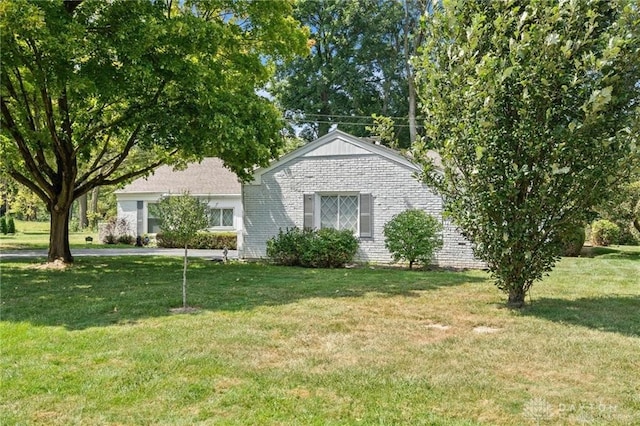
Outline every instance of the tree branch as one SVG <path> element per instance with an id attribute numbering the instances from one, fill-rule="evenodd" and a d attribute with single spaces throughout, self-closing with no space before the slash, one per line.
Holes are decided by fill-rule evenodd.
<path id="1" fill-rule="evenodd" d="M 48 129 L 52 139 L 54 151 L 58 164 L 66 164 L 67 162 L 64 156 L 64 150 L 57 134 L 56 129 L 52 102 L 46 87 L 46 82 L 40 82 L 40 96 L 41 96 L 45 112 L 45 122 L 47 129 Z M 26 41 L 29 46 L 33 51 L 36 65 L 39 67 L 40 71 L 43 75 L 46 75 L 45 67 L 43 65 L 41 55 L 34 41 L 30 38 L 26 39 Z"/>
<path id="2" fill-rule="evenodd" d="M 99 166 L 98 165 L 108 150 L 109 144 L 110 138 L 111 140 L 111 135 L 109 134 L 106 139 L 102 148 L 100 152 L 96 157 L 94 161 L 86 173 L 84 173 L 81 177 L 77 179 L 77 182 L 82 182 L 88 179 L 90 175 L 94 173 L 102 168 L 106 165 L 113 161 L 113 159 L 106 162 Z"/>
<path id="3" fill-rule="evenodd" d="M 9 93 L 10 97 L 14 99 L 18 102 L 24 102 L 24 105 L 26 113 L 26 120 L 29 125 L 29 127 L 32 131 L 36 130 L 34 121 L 33 116 L 30 109 L 28 100 L 27 95 L 18 70 L 16 67 L 13 72 L 17 79 L 21 90 L 21 94 L 18 94 L 7 72 L 4 69 L 1 74 L 3 83 L 5 87 Z"/>
<path id="4" fill-rule="evenodd" d="M 101 165 L 96 167 L 91 173 L 85 173 L 80 181 L 88 179 L 88 176 L 92 173 L 109 166 L 109 169 L 104 173 L 100 173 L 94 178 L 88 181 L 84 185 L 80 185 L 73 193 L 78 192 L 78 196 L 79 196 L 91 190 L 96 186 L 104 185 L 105 184 L 100 182 L 107 182 L 107 178 L 114 173 L 126 158 L 136 142 L 138 133 L 142 127 L 142 123 L 140 123 L 132 133 L 129 138 L 124 148 L 121 153 L 107 161 Z M 159 164 L 163 164 L 161 160 Z"/>
<path id="5" fill-rule="evenodd" d="M 27 177 L 15 170 L 9 171 L 9 175 L 17 181 L 28 188 L 42 200 L 46 204 L 48 209 L 52 200 L 46 192 L 40 187 L 35 183 L 30 180 Z"/>
<path id="6" fill-rule="evenodd" d="M 62 125 L 63 131 L 66 137 L 65 143 L 66 153 L 72 158 L 74 158 L 76 151 L 71 148 L 73 148 L 72 129 L 70 118 L 69 109 L 67 99 L 67 95 L 66 86 L 65 86 L 60 97 L 58 99 L 58 106 L 61 112 L 62 118 Z"/>
<path id="7" fill-rule="evenodd" d="M 141 169 L 127 173 L 114 179 L 107 179 L 108 175 L 100 175 L 80 186 L 74 190 L 74 199 L 90 191 L 94 188 L 100 186 L 105 186 L 116 185 L 131 179 L 145 174 L 164 164 L 164 160 L 159 160 Z M 177 151 L 177 149 L 170 153 L 170 156 L 174 155 Z"/>
<path id="8" fill-rule="evenodd" d="M 80 140 L 85 140 L 94 138 L 102 131 L 113 128 L 133 118 L 136 111 L 144 110 L 156 103 L 163 92 L 167 82 L 162 80 L 152 99 L 145 103 L 135 104 L 128 107 L 115 119 L 108 123 L 97 125 L 89 132 L 89 125 L 92 120 L 88 123 L 83 132 L 80 136 Z M 106 104 L 99 109 L 103 110 L 110 105 Z M 93 116 L 97 116 L 99 114 L 93 114 Z M 116 103 L 114 101 L 111 105 Z"/>
<path id="9" fill-rule="evenodd" d="M 9 130 L 18 148 L 21 155 L 25 162 L 27 168 L 43 191 L 53 199 L 54 194 L 53 187 L 44 177 L 41 173 L 41 170 L 32 155 L 22 134 L 18 128 L 10 112 L 6 99 L 0 97 L 0 101 L 3 120 L 2 121 L 3 127 Z M 11 170 L 10 173 L 14 171 L 15 170 Z"/>
<path id="10" fill-rule="evenodd" d="M 78 6 L 84 1 L 82 0 L 64 0 L 64 5 L 65 9 L 69 14 L 73 14 L 73 13 Z"/>

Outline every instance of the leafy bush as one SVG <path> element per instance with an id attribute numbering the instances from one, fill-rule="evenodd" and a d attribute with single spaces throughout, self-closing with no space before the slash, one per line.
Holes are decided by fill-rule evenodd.
<path id="1" fill-rule="evenodd" d="M 80 223 L 79 219 L 74 217 L 75 218 L 70 219 L 69 224 L 69 231 L 72 232 L 79 232 L 80 230 Z"/>
<path id="2" fill-rule="evenodd" d="M 565 233 L 562 239 L 563 252 L 562 255 L 568 257 L 576 257 L 580 255 L 583 246 L 585 241 L 585 230 L 583 224 L 575 224 L 577 225 L 570 226 Z"/>
<path id="3" fill-rule="evenodd" d="M 392 255 L 394 261 L 397 262 L 402 259 L 409 261 L 409 268 L 411 269 L 416 261 L 426 265 L 430 263 L 433 257 L 434 253 L 442 247 L 443 243 L 441 235 L 442 225 L 436 218 L 428 214 L 422 210 L 414 209 L 407 210 L 393 217 L 384 227 L 385 245 Z"/>
<path id="4" fill-rule="evenodd" d="M 628 224 L 617 224 L 620 228 L 620 233 L 618 237 L 617 244 L 624 245 L 640 245 L 640 235 L 637 230 L 632 226 L 634 225 L 629 226 Z M 622 226 L 627 225 L 626 228 Z"/>
<path id="5" fill-rule="evenodd" d="M 14 234 L 16 233 L 16 229 L 15 224 L 13 217 L 9 217 L 8 221 L 7 222 L 7 233 L 10 234 Z"/>
<path id="6" fill-rule="evenodd" d="M 622 245 L 636 245 L 640 243 L 640 180 L 625 184 L 615 189 L 615 193 L 612 198 L 605 202 L 597 208 L 600 218 L 608 220 L 618 225 L 620 231 L 616 243 Z"/>
<path id="7" fill-rule="evenodd" d="M 117 238 L 117 242 L 120 244 L 125 244 L 130 245 L 134 244 L 135 239 L 134 238 L 132 235 L 127 235 L 121 235 Z"/>
<path id="8" fill-rule="evenodd" d="M 617 242 L 620 232 L 620 228 L 614 223 L 610 221 L 606 220 L 598 220 L 593 223 L 591 229 L 591 234 L 592 242 L 596 245 L 603 246 L 607 246 L 611 244 L 615 244 Z"/>
<path id="9" fill-rule="evenodd" d="M 8 229 L 6 217 L 5 216 L 1 216 L 3 217 L 0 217 L 0 232 L 4 235 L 6 235 L 8 233 Z"/>
<path id="10" fill-rule="evenodd" d="M 313 232 L 306 232 L 310 236 L 302 246 L 303 250 L 300 257 L 301 265 L 306 267 L 325 268 L 336 268 L 343 267 L 348 263 L 352 262 L 358 249 L 358 241 L 351 230 L 337 230 L 330 228 L 326 228 Z"/>
<path id="11" fill-rule="evenodd" d="M 237 249 L 237 235 L 232 232 L 198 232 L 196 234 L 188 245 L 188 248 L 193 249 L 226 249 L 233 250 Z M 166 248 L 183 248 L 184 246 L 174 239 L 167 235 L 159 232 L 156 236 L 157 247 Z"/>
<path id="12" fill-rule="evenodd" d="M 354 259 L 358 246 L 358 240 L 350 230 L 337 230 L 329 228 L 318 230 L 301 230 L 297 228 L 292 228 L 285 231 L 280 230 L 278 235 L 267 242 L 267 255 L 273 263 L 290 266 L 298 266 L 321 268 L 334 268 L 343 267 Z"/>
<path id="13" fill-rule="evenodd" d="M 308 238 L 306 234 L 312 231 L 303 231 L 296 227 L 284 231 L 280 228 L 278 235 L 267 241 L 267 256 L 275 263 L 280 265 L 291 266 L 301 265 L 300 259 L 306 239 Z"/>
<path id="14" fill-rule="evenodd" d="M 133 244 L 134 238 L 131 234 L 129 223 L 125 218 L 111 218 L 106 223 L 99 225 L 99 240 L 105 244 L 115 244 L 121 242 L 127 244 Z"/>

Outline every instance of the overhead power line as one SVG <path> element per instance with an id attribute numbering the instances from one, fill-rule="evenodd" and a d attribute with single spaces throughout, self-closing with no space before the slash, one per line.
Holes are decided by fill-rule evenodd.
<path id="1" fill-rule="evenodd" d="M 376 124 L 372 122 L 357 122 L 335 121 L 311 120 L 302 120 L 286 119 L 287 121 L 292 122 L 296 124 L 334 124 L 341 125 L 339 124 L 345 125 L 368 126 L 372 126 Z M 406 128 L 411 127 L 407 124 L 394 124 L 394 127 Z M 418 124 L 418 127 L 422 127 L 422 126 Z"/>
<path id="2" fill-rule="evenodd" d="M 299 115 L 303 117 L 309 117 L 332 118 L 345 118 L 360 119 L 358 118 L 367 119 L 372 119 L 371 115 L 367 116 L 361 115 L 347 115 L 325 114 L 320 114 L 304 113 Z M 380 116 L 381 117 L 400 120 L 408 120 L 408 117 Z M 424 119 L 424 117 L 416 117 L 416 120 Z M 293 118 L 288 118 L 291 119 Z"/>

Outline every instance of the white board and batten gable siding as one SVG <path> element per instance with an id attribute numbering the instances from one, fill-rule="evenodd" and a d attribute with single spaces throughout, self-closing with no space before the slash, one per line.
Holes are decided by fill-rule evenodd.
<path id="1" fill-rule="evenodd" d="M 419 168 L 397 152 L 336 130 L 286 155 L 269 167 L 256 170 L 253 181 L 243 186 L 244 223 L 240 256 L 249 260 L 266 257 L 266 242 L 282 229 L 297 227 L 309 227 L 320 228 L 324 219 L 322 210 L 327 204 L 348 206 L 349 213 L 356 208 L 358 213 L 345 219 L 358 222 L 352 225 L 360 243 L 356 260 L 364 262 L 389 263 L 393 259 L 384 244 L 383 226 L 395 215 L 407 209 L 421 209 L 442 220 L 442 199 L 415 178 Z M 483 267 L 482 263 L 473 257 L 471 245 L 449 221 L 444 221 L 444 246 L 434 261 L 441 266 L 466 268 Z"/>

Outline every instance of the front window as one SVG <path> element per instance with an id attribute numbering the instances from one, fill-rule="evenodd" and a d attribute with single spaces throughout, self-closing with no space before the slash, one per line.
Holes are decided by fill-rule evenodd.
<path id="1" fill-rule="evenodd" d="M 356 233 L 358 225 L 358 196 L 354 195 L 336 195 L 324 196 L 320 196 L 320 228 L 332 228 L 340 230 L 350 230 Z"/>
<path id="2" fill-rule="evenodd" d="M 209 223 L 209 227 L 233 227 L 233 209 L 225 209 L 215 208 L 210 210 Z"/>
<path id="3" fill-rule="evenodd" d="M 147 223 L 147 232 L 153 234 L 161 232 L 160 228 L 161 224 L 161 220 L 158 213 L 158 203 L 148 203 L 148 207 L 147 212 L 148 212 Z"/>

